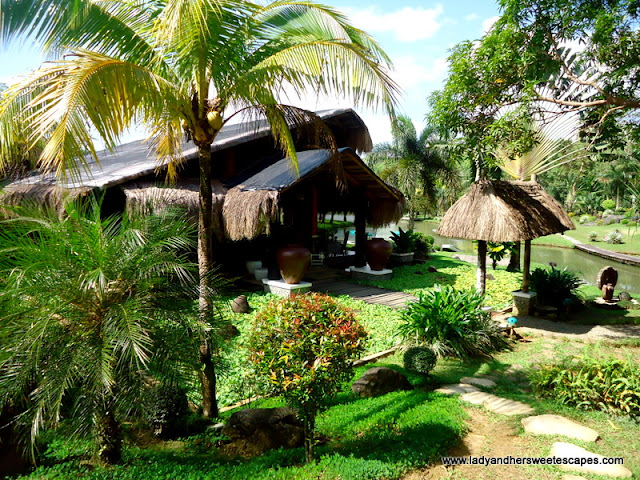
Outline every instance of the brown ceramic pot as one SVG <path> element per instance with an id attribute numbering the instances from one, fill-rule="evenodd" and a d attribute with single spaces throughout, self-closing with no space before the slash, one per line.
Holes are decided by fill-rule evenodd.
<path id="1" fill-rule="evenodd" d="M 389 242 L 381 238 L 374 238 L 367 241 L 366 248 L 366 258 L 371 270 L 378 271 L 383 270 L 387 263 L 392 253 L 392 244 Z"/>
<path id="2" fill-rule="evenodd" d="M 301 281 L 309 266 L 311 258 L 311 254 L 310 250 L 299 245 L 292 245 L 279 249 L 276 253 L 276 260 L 282 277 L 287 284 L 299 284 Z"/>

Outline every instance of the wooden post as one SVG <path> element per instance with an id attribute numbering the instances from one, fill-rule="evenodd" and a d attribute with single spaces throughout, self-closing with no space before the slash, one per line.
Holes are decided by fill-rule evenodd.
<path id="1" fill-rule="evenodd" d="M 486 287 L 486 264 L 487 246 L 487 242 L 479 239 L 478 244 L 477 271 L 477 277 L 476 288 L 479 293 L 484 294 Z"/>
<path id="2" fill-rule="evenodd" d="M 312 209 L 311 230 L 311 235 L 314 236 L 318 234 L 318 193 L 316 185 L 312 185 L 312 206 L 311 211 Z"/>
<path id="3" fill-rule="evenodd" d="M 522 292 L 527 293 L 529 292 L 529 280 L 531 253 L 531 240 L 525 240 L 524 245 L 524 252 L 523 271 Z"/>
<path id="4" fill-rule="evenodd" d="M 358 201 L 356 208 L 354 221 L 355 225 L 355 250 L 356 254 L 355 263 L 355 267 L 362 267 L 366 266 L 366 257 L 365 252 L 367 236 L 366 235 L 366 222 L 367 206 L 366 199 L 364 199 Z M 359 192 L 363 196 L 364 198 L 364 192 Z"/>

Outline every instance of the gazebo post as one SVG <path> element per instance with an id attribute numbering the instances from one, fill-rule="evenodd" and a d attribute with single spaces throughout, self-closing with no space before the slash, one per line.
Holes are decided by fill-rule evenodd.
<path id="1" fill-rule="evenodd" d="M 362 267 L 366 266 L 366 261 L 365 250 L 367 238 L 366 233 L 366 225 L 367 207 L 366 202 L 360 201 L 356 204 L 354 221 L 355 227 L 355 250 L 356 254 L 355 263 L 355 267 Z"/>
<path id="2" fill-rule="evenodd" d="M 484 294 L 486 289 L 486 264 L 487 246 L 487 242 L 483 240 L 479 240 L 478 243 L 477 270 L 477 277 L 476 288 L 479 293 Z"/>
<path id="3" fill-rule="evenodd" d="M 531 240 L 524 240 L 524 252 L 523 277 L 521 290 L 525 293 L 529 292 L 530 265 L 531 257 Z"/>

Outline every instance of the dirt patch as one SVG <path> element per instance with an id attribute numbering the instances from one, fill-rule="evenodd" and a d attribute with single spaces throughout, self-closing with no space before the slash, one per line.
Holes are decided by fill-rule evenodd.
<path id="1" fill-rule="evenodd" d="M 517 435 L 519 428 L 519 420 L 511 418 L 504 418 L 491 414 L 480 408 L 468 407 L 466 410 L 470 418 L 467 423 L 469 431 L 460 444 L 447 453 L 451 456 L 469 456 L 503 457 L 510 455 L 514 457 L 521 457 L 534 455 L 526 439 Z M 511 465 L 471 466 L 444 467 L 440 461 L 427 468 L 413 472 L 404 477 L 404 480 L 421 480 L 462 479 L 487 480 L 527 480 L 534 478 L 541 480 L 556 478 L 553 474 L 538 467 L 527 467 Z M 533 478 L 531 468 L 536 468 Z"/>

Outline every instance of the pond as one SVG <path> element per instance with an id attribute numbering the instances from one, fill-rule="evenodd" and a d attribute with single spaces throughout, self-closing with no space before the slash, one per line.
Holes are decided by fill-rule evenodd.
<path id="1" fill-rule="evenodd" d="M 551 262 L 556 263 L 559 268 L 565 268 L 579 275 L 587 284 L 594 285 L 598 271 L 605 266 L 609 265 L 618 270 L 619 278 L 617 290 L 623 290 L 632 293 L 640 294 L 640 267 L 633 266 L 611 261 L 573 249 L 532 245 L 532 262 L 547 265 Z M 438 226 L 438 222 L 430 221 L 424 221 L 415 223 L 415 231 L 433 236 L 437 246 L 444 244 L 453 244 L 464 253 L 475 255 L 473 242 L 466 240 L 454 239 L 438 236 L 434 231 Z M 403 229 L 407 228 L 404 221 L 399 223 Z M 377 233 L 382 237 L 382 228 Z"/>

